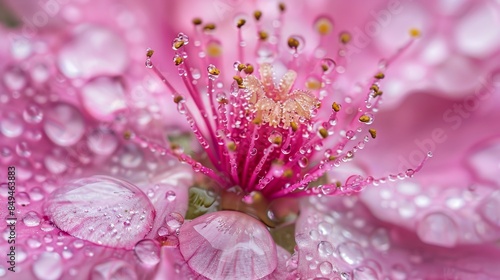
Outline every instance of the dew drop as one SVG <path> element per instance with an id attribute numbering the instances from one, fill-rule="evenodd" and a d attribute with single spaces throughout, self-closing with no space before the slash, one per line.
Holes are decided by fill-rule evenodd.
<path id="1" fill-rule="evenodd" d="M 52 106 L 47 112 L 44 124 L 44 130 L 49 139 L 54 143 L 60 146 L 70 146 L 75 144 L 80 140 L 84 133 L 85 129 L 84 123 L 81 114 L 76 108 L 71 105 L 63 103 L 59 103 Z"/>
<path id="2" fill-rule="evenodd" d="M 331 263 L 327 261 L 323 262 L 319 265 L 319 267 L 320 271 L 322 275 L 328 275 L 333 271 L 333 267 Z"/>
<path id="3" fill-rule="evenodd" d="M 385 251 L 389 249 L 390 247 L 390 241 L 389 236 L 386 229 L 382 228 L 378 228 L 371 234 L 370 238 L 370 242 L 372 246 L 376 249 L 380 251 Z"/>
<path id="4" fill-rule="evenodd" d="M 454 220 L 448 215 L 442 212 L 434 212 L 427 215 L 418 223 L 417 228 L 417 233 L 420 239 L 424 242 L 429 244 L 441 246 L 446 247 L 453 247 L 458 240 L 458 227 Z"/>
<path id="5" fill-rule="evenodd" d="M 122 38 L 113 32 L 105 28 L 91 25 L 88 25 L 83 28 L 79 28 L 76 33 L 62 48 L 58 56 L 58 67 L 65 76 L 69 78 L 90 78 L 101 75 L 105 75 L 110 76 L 122 74 L 126 68 L 129 61 L 127 51 L 127 47 Z"/>
<path id="6" fill-rule="evenodd" d="M 174 191 L 170 190 L 168 191 L 167 191 L 165 196 L 167 200 L 171 202 L 175 200 L 176 198 L 176 193 Z"/>
<path id="7" fill-rule="evenodd" d="M 17 137 L 21 135 L 24 129 L 23 123 L 21 121 L 17 115 L 13 114 L 9 114 L 7 117 L 3 118 L 0 122 L 0 132 L 7 137 L 13 138 Z"/>
<path id="8" fill-rule="evenodd" d="M 63 268 L 61 259 L 60 255 L 54 252 L 43 252 L 39 257 L 33 264 L 32 269 L 34 274 L 38 280 L 54 280 L 59 279 L 63 272 Z"/>
<path id="9" fill-rule="evenodd" d="M 145 264 L 147 266 L 153 266 L 159 263 L 160 261 L 160 249 L 159 245 L 156 241 L 149 239 L 145 239 L 140 241 L 136 244 L 134 248 L 134 252 L 137 257 L 141 263 Z"/>
<path id="10" fill-rule="evenodd" d="M 37 105 L 36 104 L 32 104 L 27 106 L 23 112 L 23 117 L 26 122 L 31 124 L 35 124 L 40 123 L 43 119 L 43 112 L 41 108 Z"/>
<path id="11" fill-rule="evenodd" d="M 318 244 L 318 248 L 317 249 L 320 256 L 321 257 L 325 258 L 332 255 L 334 251 L 334 249 L 331 243 L 327 241 L 322 241 Z"/>
<path id="12" fill-rule="evenodd" d="M 25 215 L 23 219 L 23 223 L 28 227 L 34 227 L 40 225 L 41 220 L 39 216 L 36 212 L 32 211 L 30 211 Z"/>
<path id="13" fill-rule="evenodd" d="M 359 264 L 364 260 L 363 251 L 359 244 L 358 244 L 354 242 L 347 242 L 340 244 L 338 247 L 339 254 L 342 259 L 347 263 L 351 265 L 357 265 Z"/>
<path id="14" fill-rule="evenodd" d="M 115 151 L 118 146 L 118 140 L 114 133 L 110 130 L 106 128 L 97 128 L 90 133 L 87 138 L 87 145 L 90 150 L 94 153 L 98 155 L 104 155 L 102 156 L 111 155 Z"/>

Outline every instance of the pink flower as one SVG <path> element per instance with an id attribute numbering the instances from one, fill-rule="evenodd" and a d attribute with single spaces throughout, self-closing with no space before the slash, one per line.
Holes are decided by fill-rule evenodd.
<path id="1" fill-rule="evenodd" d="M 152 279 L 452 279 L 470 278 L 493 279 L 500 276 L 494 260 L 499 258 L 498 241 L 498 132 L 495 128 L 499 67 L 494 64 L 500 40 L 495 33 L 470 31 L 495 21 L 496 9 L 492 13 L 486 1 L 457 4 L 438 2 L 373 1 L 360 9 L 359 3 L 295 2 L 283 4 L 230 1 L 170 3 L 166 28 L 172 38 L 173 53 L 167 53 L 158 35 L 163 26 L 159 5 L 109 1 L 95 4 L 107 13 L 95 13 L 96 8 L 80 3 L 59 3 L 59 10 L 44 27 L 27 21 L 40 12 L 12 2 L 25 22 L 17 32 L 0 29 L 10 40 L 0 46 L 2 80 L 0 132 L 2 176 L 7 178 L 8 166 L 14 166 L 16 176 L 15 213 L 7 213 L 1 218 L 18 217 L 14 238 L 9 223 L 5 229 L 0 254 L 15 252 L 16 277 L 43 279 L 87 278 Z M 196 145 L 179 129 L 188 127 L 201 145 Z M 29 24 L 37 28 L 28 39 L 23 31 Z M 157 51 L 148 50 L 145 68 L 142 55 L 148 43 Z M 9 185 L 3 183 L 1 196 L 9 199 Z M 380 105 L 382 97 L 394 106 L 389 110 Z M 0 275 L 14 276 L 1 265 Z M 169 93 L 176 108 L 166 106 Z M 13 238 L 18 242 L 14 251 L 8 245 Z M 437 156 L 424 164 L 430 151 Z M 188 164 L 177 165 L 175 158 Z"/>

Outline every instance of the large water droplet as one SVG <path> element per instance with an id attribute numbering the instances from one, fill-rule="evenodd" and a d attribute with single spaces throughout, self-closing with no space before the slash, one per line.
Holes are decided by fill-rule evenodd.
<path id="1" fill-rule="evenodd" d="M 52 193 L 45 205 L 45 212 L 60 229 L 74 236 L 98 244 L 118 248 L 131 248 L 151 230 L 155 213 L 154 208 L 147 196 L 135 186 L 127 182 L 106 176 L 93 176 L 72 182 Z M 130 226 L 125 226 L 124 221 L 130 221 Z"/>
<path id="2" fill-rule="evenodd" d="M 57 103 L 47 110 L 47 115 L 44 124 L 44 130 L 49 139 L 56 144 L 62 146 L 70 146 L 78 142 L 83 135 L 85 129 L 83 120 L 81 115 L 76 108 L 71 105 L 63 103 Z"/>
<path id="3" fill-rule="evenodd" d="M 62 274 L 63 270 L 62 262 L 60 255 L 54 252 L 43 252 L 39 257 L 33 264 L 32 269 L 35 276 L 40 280 L 55 280 L 59 279 Z"/>
<path id="4" fill-rule="evenodd" d="M 372 246 L 376 249 L 380 251 L 385 251 L 389 249 L 390 247 L 390 241 L 389 236 L 386 229 L 382 228 L 381 228 L 374 230 L 370 237 L 370 241 Z"/>
<path id="5" fill-rule="evenodd" d="M 363 255 L 363 251 L 359 244 L 358 244 L 354 242 L 347 242 L 339 245 L 338 248 L 339 254 L 342 259 L 347 263 L 351 265 L 355 265 L 359 264 L 363 261 L 364 257 Z"/>
<path id="6" fill-rule="evenodd" d="M 34 227 L 40 225 L 41 220 L 37 213 L 33 211 L 30 211 L 25 215 L 23 219 L 23 223 L 28 227 Z"/>
<path id="7" fill-rule="evenodd" d="M 379 278 L 376 272 L 372 268 L 364 266 L 363 266 L 356 268 L 353 272 L 353 278 L 357 280 L 378 280 Z"/>
<path id="8" fill-rule="evenodd" d="M 493 193 L 482 202 L 479 207 L 479 212 L 485 220 L 495 227 L 500 228 L 500 191 L 497 191 Z"/>
<path id="9" fill-rule="evenodd" d="M 437 245 L 445 247 L 453 247 L 456 243 L 458 239 L 458 227 L 454 220 L 448 215 L 444 213 L 440 212 L 433 212 L 424 217 L 418 224 L 417 229 L 417 233 L 420 239 L 424 242 L 430 244 Z"/>
<path id="10" fill-rule="evenodd" d="M 104 121 L 110 121 L 114 119 L 116 113 L 123 110 L 127 107 L 126 105 L 122 83 L 117 79 L 106 77 L 101 77 L 93 80 L 84 85 L 81 91 L 81 99 L 84 107 L 90 115 L 97 119 Z"/>
<path id="11" fill-rule="evenodd" d="M 6 70 L 5 71 L 3 75 L 3 81 L 6 87 L 9 89 L 13 91 L 17 91 L 22 89 L 26 86 L 27 80 L 26 75 L 23 70 L 17 66 L 14 66 L 10 67 Z"/>
<path id="12" fill-rule="evenodd" d="M 138 278 L 137 274 L 131 265 L 131 264 L 121 260 L 112 259 L 97 265 L 93 268 L 91 274 L 90 279 L 95 280 L 106 280 L 110 279 L 131 280 L 137 280 Z"/>
<path id="13" fill-rule="evenodd" d="M 69 78 L 89 78 L 101 75 L 119 75 L 125 70 L 128 63 L 128 59 L 127 48 L 122 38 L 109 30 L 95 26 L 81 26 L 71 40 L 63 46 L 58 57 L 58 65 L 62 73 Z"/>
<path id="14" fill-rule="evenodd" d="M 20 119 L 16 114 L 8 114 L 7 117 L 3 118 L 0 122 L 0 132 L 7 137 L 11 137 L 12 138 L 17 137 L 21 135 L 24 129 L 23 124 Z"/>
<path id="15" fill-rule="evenodd" d="M 152 266 L 158 264 L 160 260 L 160 249 L 159 245 L 156 241 L 149 239 L 145 239 L 140 241 L 135 245 L 134 250 L 135 254 L 142 263 L 148 266 Z"/>
<path id="16" fill-rule="evenodd" d="M 334 249 L 331 243 L 327 241 L 321 241 L 318 245 L 318 249 L 317 247 L 318 252 L 321 257 L 325 258 L 332 255 L 334 251 Z"/>
<path id="17" fill-rule="evenodd" d="M 118 140 L 114 133 L 110 130 L 106 128 L 102 127 L 103 128 L 98 128 L 92 131 L 88 136 L 87 141 L 87 145 L 91 151 L 98 155 L 104 155 L 104 156 L 112 154 L 116 149 L 118 145 Z"/>
<path id="18" fill-rule="evenodd" d="M 320 271 L 322 275 L 328 275 L 332 272 L 333 268 L 332 264 L 330 262 L 326 261 L 324 262 L 322 262 L 319 266 Z"/>

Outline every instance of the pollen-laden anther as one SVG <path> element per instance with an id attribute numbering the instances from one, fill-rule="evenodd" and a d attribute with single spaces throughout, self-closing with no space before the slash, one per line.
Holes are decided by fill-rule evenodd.
<path id="1" fill-rule="evenodd" d="M 293 124 L 303 123 L 311 119 L 313 111 L 319 107 L 319 101 L 314 95 L 307 91 L 296 89 L 292 91 L 293 85 L 297 76 L 296 72 L 292 70 L 287 71 L 277 86 L 274 82 L 273 74 L 274 76 L 273 66 L 269 64 L 263 64 L 259 66 L 260 80 L 255 75 L 250 75 L 244 78 L 243 85 L 250 94 L 250 103 L 255 114 L 264 123 L 268 123 L 270 126 L 288 128 Z"/>

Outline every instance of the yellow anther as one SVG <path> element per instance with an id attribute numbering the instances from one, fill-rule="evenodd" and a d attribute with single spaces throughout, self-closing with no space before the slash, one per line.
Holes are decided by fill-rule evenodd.
<path id="1" fill-rule="evenodd" d="M 148 49 L 146 53 L 147 58 L 151 58 L 154 53 L 154 50 L 150 49 Z"/>
<path id="2" fill-rule="evenodd" d="M 240 28 L 245 25 L 246 21 L 245 19 L 239 19 L 237 23 L 237 28 Z"/>
<path id="3" fill-rule="evenodd" d="M 178 41 L 177 41 L 173 43 L 173 46 L 176 50 L 180 48 L 185 45 L 184 41 L 180 41 L 182 40 Z"/>
<path id="4" fill-rule="evenodd" d="M 421 36 L 421 32 L 420 30 L 416 28 L 413 28 L 409 30 L 409 33 L 411 37 L 416 38 Z"/>
<path id="5" fill-rule="evenodd" d="M 374 78 L 379 79 L 383 79 L 385 76 L 385 74 L 381 72 L 377 73 L 374 77 Z"/>
<path id="6" fill-rule="evenodd" d="M 381 90 L 377 91 L 372 95 L 374 98 L 382 95 L 383 93 L 383 91 L 379 91 Z"/>
<path id="7" fill-rule="evenodd" d="M 263 31 L 259 31 L 258 35 L 260 40 L 264 41 L 268 39 L 269 36 L 267 32 Z"/>
<path id="8" fill-rule="evenodd" d="M 245 64 L 239 63 L 241 64 L 238 64 L 237 68 L 239 72 L 243 71 L 247 66 Z"/>
<path id="9" fill-rule="evenodd" d="M 298 124 L 295 122 L 290 122 L 290 126 L 293 132 L 296 132 L 298 129 Z"/>
<path id="10" fill-rule="evenodd" d="M 237 75 L 236 75 L 234 76 L 233 77 L 233 78 L 237 83 L 239 87 L 240 88 L 244 88 L 243 82 L 243 78 L 241 76 Z"/>
<path id="11" fill-rule="evenodd" d="M 377 135 L 377 131 L 374 129 L 370 129 L 368 130 L 372 138 L 375 139 Z"/>
<path id="12" fill-rule="evenodd" d="M 201 25 L 202 23 L 202 19 L 200 18 L 194 18 L 192 21 L 193 24 L 196 25 Z"/>
<path id="13" fill-rule="evenodd" d="M 296 38 L 292 37 L 291 36 L 288 40 L 288 46 L 293 49 L 297 49 L 299 47 L 300 43 Z"/>
<path id="14" fill-rule="evenodd" d="M 174 64 L 177 66 L 181 65 L 184 61 L 184 59 L 182 57 L 178 56 L 177 55 L 174 59 Z"/>
<path id="15" fill-rule="evenodd" d="M 245 73 L 249 75 L 253 73 L 254 71 L 254 67 L 250 64 L 246 64 L 246 68 L 244 70 Z"/>
<path id="16" fill-rule="evenodd" d="M 330 34 L 333 29 L 333 23 L 327 18 L 323 18 L 325 17 L 318 19 L 315 25 L 315 27 L 317 31 L 319 34 L 324 36 Z"/>
<path id="17" fill-rule="evenodd" d="M 339 39 L 341 43 L 346 44 L 350 42 L 352 38 L 350 33 L 343 31 L 345 32 L 340 33 Z"/>
<path id="18" fill-rule="evenodd" d="M 276 144 L 274 145 L 280 146 L 282 143 L 282 136 L 277 136 L 272 139 L 272 144 Z"/>
<path id="19" fill-rule="evenodd" d="M 210 31 L 215 30 L 216 26 L 215 24 L 211 23 L 207 24 L 203 27 L 203 30 L 208 31 Z"/>
<path id="20" fill-rule="evenodd" d="M 335 112 L 339 112 L 341 108 L 341 106 L 335 102 L 332 104 L 332 108 Z"/>
<path id="21" fill-rule="evenodd" d="M 279 5 L 279 9 L 282 13 L 283 12 L 286 10 L 286 7 L 284 3 L 282 2 L 280 2 Z"/>
<path id="22" fill-rule="evenodd" d="M 124 130 L 123 136 L 125 140 L 130 140 L 132 137 L 132 132 L 130 130 L 126 130 L 125 132 Z"/>
<path id="23" fill-rule="evenodd" d="M 341 188 L 342 185 L 340 181 L 336 181 L 336 183 L 335 183 L 337 188 Z"/>
<path id="24" fill-rule="evenodd" d="M 367 123 L 371 121 L 371 118 L 370 117 L 366 115 L 363 115 L 359 117 L 359 121 L 365 123 Z"/>
<path id="25" fill-rule="evenodd" d="M 254 17 L 258 22 L 262 16 L 262 12 L 259 10 L 258 10 L 254 12 Z"/>
<path id="26" fill-rule="evenodd" d="M 370 90 L 374 90 L 372 91 L 377 92 L 379 91 L 379 86 L 375 84 L 373 84 L 370 88 Z"/>
<path id="27" fill-rule="evenodd" d="M 257 117 L 256 116 L 252 122 L 256 125 L 261 125 L 262 123 L 262 118 L 258 116 Z"/>
<path id="28" fill-rule="evenodd" d="M 293 174 L 294 174 L 292 170 L 288 168 L 286 169 L 285 169 L 282 176 L 285 178 L 292 178 Z"/>
<path id="29" fill-rule="evenodd" d="M 180 102 L 183 100 L 183 97 L 179 95 L 178 95 L 174 97 L 174 103 L 178 104 Z"/>
<path id="30" fill-rule="evenodd" d="M 237 146 L 235 142 L 231 141 L 227 143 L 227 146 L 228 150 L 234 152 L 236 150 Z"/>
<path id="31" fill-rule="evenodd" d="M 220 44 L 216 42 L 211 42 L 207 44 L 206 51 L 208 56 L 213 57 L 219 57 L 222 53 L 222 48 Z"/>
<path id="32" fill-rule="evenodd" d="M 327 137 L 328 137 L 328 131 L 324 128 L 320 128 L 318 131 L 318 132 L 323 139 Z"/>
<path id="33" fill-rule="evenodd" d="M 208 73 L 212 75 L 216 76 L 220 75 L 220 70 L 218 68 L 214 67 L 210 67 L 208 70 Z"/>
<path id="34" fill-rule="evenodd" d="M 329 161 L 333 161 L 337 159 L 337 157 L 332 155 L 331 154 L 328 158 Z"/>

